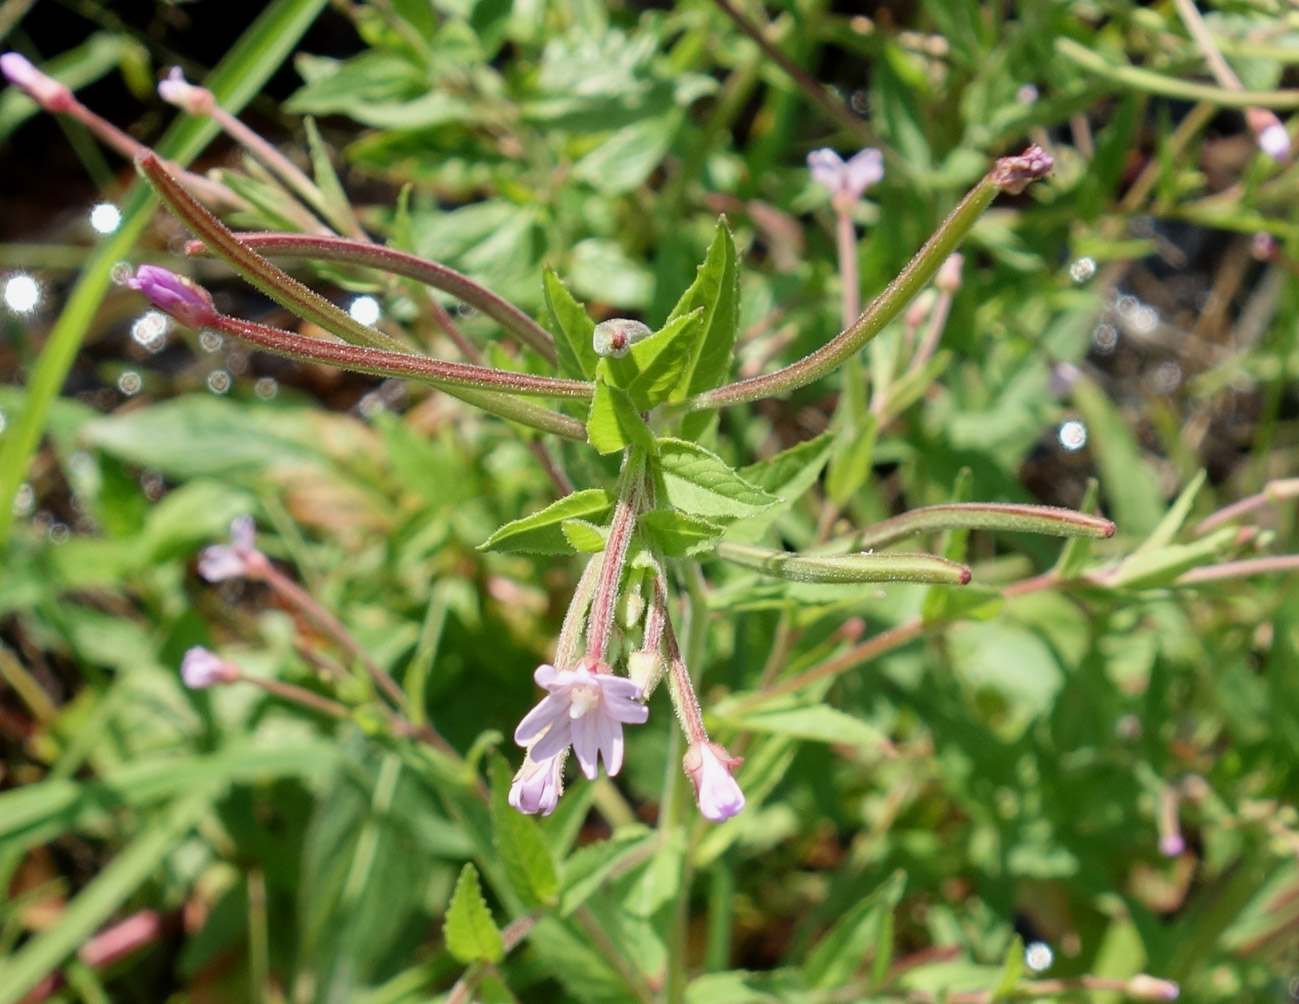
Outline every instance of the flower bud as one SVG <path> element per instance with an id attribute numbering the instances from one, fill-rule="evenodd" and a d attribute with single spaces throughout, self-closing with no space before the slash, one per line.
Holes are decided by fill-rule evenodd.
<path id="1" fill-rule="evenodd" d="M 215 320 L 216 314 L 209 291 L 164 268 L 150 265 L 142 265 L 136 271 L 135 275 L 124 280 L 125 285 L 144 294 L 158 310 L 168 314 L 188 327 L 199 328 Z"/>
<path id="2" fill-rule="evenodd" d="M 944 261 L 940 267 L 934 281 L 936 288 L 942 292 L 949 293 L 954 293 L 960 288 L 962 281 L 963 256 L 958 253 L 951 253 Z"/>
<path id="3" fill-rule="evenodd" d="M 0 56 L 0 72 L 15 86 L 22 90 L 46 110 L 52 112 L 65 112 L 76 102 L 71 92 L 67 86 L 43 73 L 24 57 L 16 52 L 8 52 Z"/>
<path id="4" fill-rule="evenodd" d="M 1142 973 L 1131 978 L 1128 982 L 1125 993 L 1134 1000 L 1165 1002 L 1176 1000 L 1180 993 L 1180 986 L 1175 982 L 1155 977 Z"/>
<path id="5" fill-rule="evenodd" d="M 530 752 L 525 758 L 511 785 L 508 797 L 509 804 L 521 813 L 548 815 L 553 811 L 563 790 L 562 763 L 567 750 L 538 762 L 533 760 Z"/>
<path id="6" fill-rule="evenodd" d="M 1247 125 L 1253 131 L 1261 151 L 1274 160 L 1280 162 L 1288 158 L 1292 146 L 1287 130 L 1276 114 L 1269 110 L 1250 106 L 1245 113 Z"/>
<path id="7" fill-rule="evenodd" d="M 205 88 L 193 85 L 186 81 L 180 68 L 173 67 L 166 78 L 158 83 L 158 93 L 162 99 L 194 115 L 208 115 L 215 105 L 215 99 L 211 92 Z"/>
<path id="8" fill-rule="evenodd" d="M 683 758 L 683 766 L 695 788 L 697 804 L 702 815 L 712 822 L 721 823 L 742 811 L 745 805 L 744 795 L 732 774 L 732 769 L 742 762 L 739 758 L 734 758 L 720 745 L 705 741 L 692 744 Z"/>
<path id="9" fill-rule="evenodd" d="M 628 657 L 627 664 L 628 677 L 639 687 L 644 695 L 648 696 L 656 685 L 664 669 L 663 661 L 660 655 L 655 652 L 642 650 L 633 653 Z"/>
<path id="10" fill-rule="evenodd" d="M 184 684 L 191 689 L 203 689 L 218 685 L 237 681 L 241 675 L 238 668 L 202 646 L 196 646 L 189 649 L 184 655 L 181 666 L 181 674 Z"/>
<path id="11" fill-rule="evenodd" d="M 1004 191 L 1011 194 L 1018 194 L 1024 191 L 1028 184 L 1043 177 L 1054 168 L 1054 159 L 1039 146 L 1034 144 L 1019 155 L 1000 158 L 993 169 L 993 181 Z"/>
<path id="12" fill-rule="evenodd" d="M 602 322 L 595 327 L 593 334 L 593 348 L 598 356 L 621 358 L 626 356 L 632 346 L 652 333 L 649 327 L 640 321 L 622 318 L 613 318 Z"/>
<path id="13" fill-rule="evenodd" d="M 904 317 L 904 323 L 908 326 L 914 328 L 919 327 L 929 315 L 936 299 L 936 295 L 933 289 L 925 289 L 919 293 L 907 308 Z"/>

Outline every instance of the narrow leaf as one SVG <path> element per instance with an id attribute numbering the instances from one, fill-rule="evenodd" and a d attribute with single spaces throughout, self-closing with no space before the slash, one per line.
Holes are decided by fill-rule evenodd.
<path id="1" fill-rule="evenodd" d="M 575 492 L 530 515 L 506 524 L 494 532 L 478 549 L 483 550 L 540 553 L 568 553 L 570 549 L 560 527 L 565 520 L 583 517 L 600 517 L 612 507 L 614 498 L 604 489 L 589 489 Z"/>
<path id="2" fill-rule="evenodd" d="M 876 943 L 878 931 L 884 916 L 895 908 L 902 895 L 906 877 L 902 871 L 896 871 L 880 886 L 858 903 L 831 928 L 810 953 L 804 968 L 804 975 L 811 986 L 819 988 L 838 987 L 848 981 L 861 967 L 868 949 Z"/>
<path id="3" fill-rule="evenodd" d="M 473 864 L 467 862 L 457 882 L 444 922 L 444 932 L 447 948 L 456 959 L 465 964 L 481 961 L 495 963 L 504 957 L 504 943 L 483 897 L 476 869 Z"/>
<path id="4" fill-rule="evenodd" d="M 723 216 L 718 222 L 713 240 L 694 282 L 683 295 L 669 317 L 669 322 L 700 308 L 705 309 L 703 327 L 692 358 L 686 389 L 689 394 L 695 394 L 717 387 L 728 375 L 738 322 L 739 291 L 736 249 L 726 220 Z"/>
<path id="5" fill-rule="evenodd" d="M 561 373 L 583 379 L 594 379 L 598 358 L 591 343 L 595 326 L 582 305 L 575 300 L 554 271 L 546 268 L 543 281 L 545 299 L 556 328 L 555 346 Z"/>

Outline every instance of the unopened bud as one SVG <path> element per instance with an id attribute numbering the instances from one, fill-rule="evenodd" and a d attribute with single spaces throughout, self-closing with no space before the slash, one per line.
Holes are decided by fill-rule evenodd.
<path id="1" fill-rule="evenodd" d="M 194 115 L 208 115 L 215 105 L 215 99 L 210 90 L 188 83 L 179 67 L 173 67 L 166 78 L 158 83 L 158 93 L 162 99 Z"/>
<path id="2" fill-rule="evenodd" d="M 182 681 L 191 689 L 205 689 L 213 686 L 237 681 L 241 676 L 239 668 L 202 646 L 196 646 L 189 649 L 184 655 L 181 666 Z"/>
<path id="3" fill-rule="evenodd" d="M 22 90 L 46 110 L 52 112 L 65 112 L 74 104 L 75 100 L 70 89 L 65 85 L 40 71 L 26 58 L 15 52 L 8 52 L 0 56 L 0 72 L 14 85 Z"/>
<path id="4" fill-rule="evenodd" d="M 1143 973 L 1133 977 L 1128 981 L 1126 992 L 1129 997 L 1136 1000 L 1166 1002 L 1176 1000 L 1180 993 L 1180 986 L 1175 982 L 1151 976 Z"/>
<path id="5" fill-rule="evenodd" d="M 613 318 L 602 322 L 595 327 L 593 334 L 593 347 L 598 356 L 620 358 L 627 355 L 633 345 L 651 334 L 650 327 L 639 321 L 622 318 Z"/>
<path id="6" fill-rule="evenodd" d="M 908 307 L 904 315 L 904 322 L 907 326 L 915 328 L 923 324 L 930 312 L 936 299 L 936 292 L 931 288 L 927 288 L 917 295 Z"/>
<path id="7" fill-rule="evenodd" d="M 188 327 L 199 328 L 212 322 L 216 315 L 211 296 L 206 290 L 187 279 L 159 266 L 143 265 L 137 269 L 135 275 L 124 280 L 125 285 L 144 294 L 158 310 L 168 314 Z"/>
<path id="8" fill-rule="evenodd" d="M 992 172 L 994 182 L 1004 191 L 1011 194 L 1018 194 L 1024 191 L 1028 184 L 1043 177 L 1053 169 L 1054 163 L 1053 158 L 1036 144 L 1031 146 L 1020 155 L 1005 157 L 998 160 Z"/>
<path id="9" fill-rule="evenodd" d="M 1247 124 L 1256 137 L 1259 147 L 1267 156 L 1279 162 L 1288 159 L 1291 147 L 1291 142 L 1287 130 L 1276 114 L 1269 110 L 1255 107 L 1246 108 L 1245 116 Z"/>
<path id="10" fill-rule="evenodd" d="M 942 292 L 953 293 L 960 288 L 962 281 L 963 256 L 957 252 L 948 256 L 940 267 L 934 281 L 934 285 Z"/>
<path id="11" fill-rule="evenodd" d="M 627 664 L 628 676 L 641 690 L 643 694 L 647 696 L 651 693 L 663 671 L 664 665 L 659 653 L 641 650 L 633 653 L 628 657 Z"/>
<path id="12" fill-rule="evenodd" d="M 697 803 L 703 816 L 713 822 L 720 823 L 740 813 L 745 805 L 745 798 L 731 771 L 743 761 L 732 756 L 720 745 L 705 741 L 692 744 L 683 758 L 683 766 L 695 788 Z"/>
<path id="13" fill-rule="evenodd" d="M 1274 262 L 1280 257 L 1280 247 L 1275 237 L 1268 232 L 1260 231 L 1254 235 L 1251 245 L 1251 253 L 1256 260 L 1264 262 Z"/>

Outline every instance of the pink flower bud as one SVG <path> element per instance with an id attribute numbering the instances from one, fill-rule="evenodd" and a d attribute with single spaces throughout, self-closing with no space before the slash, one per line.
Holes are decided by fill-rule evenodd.
<path id="1" fill-rule="evenodd" d="M 183 73 L 179 67 L 173 67 L 166 78 L 159 82 L 157 87 L 158 93 L 162 99 L 194 115 L 208 115 L 215 105 L 215 99 L 211 92 L 205 88 L 193 85 L 185 80 Z"/>
<path id="2" fill-rule="evenodd" d="M 696 800 L 702 815 L 713 822 L 721 823 L 742 811 L 745 805 L 745 798 L 731 771 L 743 761 L 733 757 L 721 746 L 707 742 L 697 742 L 690 746 L 683 759 L 683 766 L 696 790 Z"/>
<path id="3" fill-rule="evenodd" d="M 938 271 L 934 281 L 936 288 L 943 292 L 953 293 L 960 288 L 962 280 L 963 256 L 958 253 L 952 253 L 944 261 Z"/>
<path id="4" fill-rule="evenodd" d="M 207 291 L 188 280 L 164 268 L 150 265 L 141 265 L 133 276 L 125 279 L 125 285 L 144 294 L 156 308 L 170 315 L 186 326 L 197 328 L 210 323 L 217 317 L 211 296 Z"/>
<path id="5" fill-rule="evenodd" d="M 1259 146 L 1263 153 L 1279 162 L 1288 159 L 1291 147 L 1291 142 L 1287 130 L 1276 114 L 1269 110 L 1255 107 L 1246 109 L 1246 122 L 1255 135 Z"/>
<path id="6" fill-rule="evenodd" d="M 1162 855 L 1169 858 L 1178 858 L 1186 851 L 1186 843 L 1181 833 L 1168 833 L 1159 838 L 1159 850 Z"/>
<path id="7" fill-rule="evenodd" d="M 205 689 L 216 685 L 230 683 L 238 680 L 241 675 L 237 667 L 204 647 L 196 646 L 189 649 L 183 657 L 181 668 L 182 681 L 191 689 Z"/>
<path id="8" fill-rule="evenodd" d="M 24 57 L 16 52 L 8 52 L 0 56 L 0 71 L 13 85 L 17 86 L 46 110 L 52 112 L 65 112 L 76 102 L 71 92 L 67 86 L 43 73 Z"/>
<path id="9" fill-rule="evenodd" d="M 562 765 L 567 751 L 563 750 L 553 756 L 536 762 L 529 753 L 514 778 L 509 792 L 508 803 L 521 813 L 548 815 L 553 811 L 563 790 Z"/>
<path id="10" fill-rule="evenodd" d="M 1180 993 L 1180 986 L 1175 982 L 1151 976 L 1143 973 L 1132 977 L 1128 982 L 1125 993 L 1134 1000 L 1165 1002 L 1176 1000 Z"/>
<path id="11" fill-rule="evenodd" d="M 993 180 L 1002 190 L 1011 194 L 1021 193 L 1031 182 L 1040 179 L 1054 168 L 1054 159 L 1039 146 L 1033 144 L 1020 155 L 1005 157 L 998 160 L 993 171 Z"/>

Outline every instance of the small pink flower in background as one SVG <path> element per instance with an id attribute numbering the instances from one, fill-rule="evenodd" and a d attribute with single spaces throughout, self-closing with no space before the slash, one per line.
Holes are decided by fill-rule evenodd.
<path id="1" fill-rule="evenodd" d="M 740 764 L 742 760 L 730 756 L 725 749 L 714 743 L 694 743 L 687 751 L 683 759 L 684 768 L 696 790 L 696 798 L 701 814 L 712 822 L 720 823 L 740 813 L 745 806 L 745 798 L 732 773 L 732 769 Z"/>
<path id="2" fill-rule="evenodd" d="M 180 67 L 172 67 L 167 77 L 157 84 L 158 95 L 164 100 L 194 115 L 207 115 L 214 107 L 214 98 L 211 92 L 205 88 L 193 85 L 186 81 Z"/>
<path id="3" fill-rule="evenodd" d="M 1285 127 L 1276 114 L 1269 110 L 1250 106 L 1245 113 L 1247 125 L 1253 131 L 1261 151 L 1274 160 L 1283 161 L 1287 159 L 1291 150 L 1291 140 Z"/>
<path id="4" fill-rule="evenodd" d="M 539 764 L 555 757 L 571 745 L 584 774 L 590 779 L 597 777 L 599 757 L 603 757 L 607 773 L 613 777 L 621 769 L 623 758 L 622 724 L 643 724 L 648 718 L 648 708 L 640 702 L 642 691 L 632 680 L 612 674 L 604 665 L 584 658 L 574 670 L 559 670 L 544 664 L 535 671 L 534 680 L 550 693 L 523 718 L 514 734 L 515 743 L 529 748 L 529 756 Z"/>
<path id="5" fill-rule="evenodd" d="M 168 314 L 187 326 L 197 328 L 211 322 L 216 313 L 211 296 L 205 289 L 164 268 L 150 265 L 141 265 L 134 275 L 123 280 L 125 285 L 144 294 L 157 309 Z"/>
<path id="6" fill-rule="evenodd" d="M 1180 988 L 1177 983 L 1142 973 L 1130 978 L 1126 990 L 1128 996 L 1136 1000 L 1149 1001 L 1174 1001 L 1180 996 Z"/>
<path id="7" fill-rule="evenodd" d="M 807 162 L 812 179 L 830 190 L 833 199 L 837 206 L 848 206 L 860 199 L 867 189 L 882 179 L 884 173 L 882 153 L 873 147 L 861 150 L 846 162 L 834 150 L 823 148 L 808 153 Z"/>
<path id="8" fill-rule="evenodd" d="M 203 578 L 212 583 L 238 577 L 257 577 L 261 575 L 268 560 L 255 546 L 255 524 L 250 516 L 241 516 L 230 523 L 231 543 L 227 545 L 213 545 L 204 550 L 198 562 L 198 571 Z"/>
<path id="9" fill-rule="evenodd" d="M 530 751 L 511 784 L 508 800 L 510 805 L 522 813 L 548 815 L 554 810 L 563 789 L 562 768 L 565 752 L 561 752 L 539 762 L 533 759 Z"/>
<path id="10" fill-rule="evenodd" d="M 0 71 L 8 81 L 22 90 L 45 109 L 52 112 L 62 112 L 71 107 L 75 100 L 70 89 L 65 85 L 43 73 L 24 57 L 17 52 L 7 52 L 0 56 Z"/>
<path id="11" fill-rule="evenodd" d="M 191 689 L 203 689 L 236 681 L 241 677 L 239 668 L 202 646 L 196 646 L 189 649 L 184 655 L 181 666 L 181 674 L 184 684 Z"/>
<path id="12" fill-rule="evenodd" d="M 1180 833 L 1171 833 L 1160 837 L 1159 842 L 1159 851 L 1164 857 L 1175 858 L 1179 857 L 1186 851 L 1186 842 Z"/>

